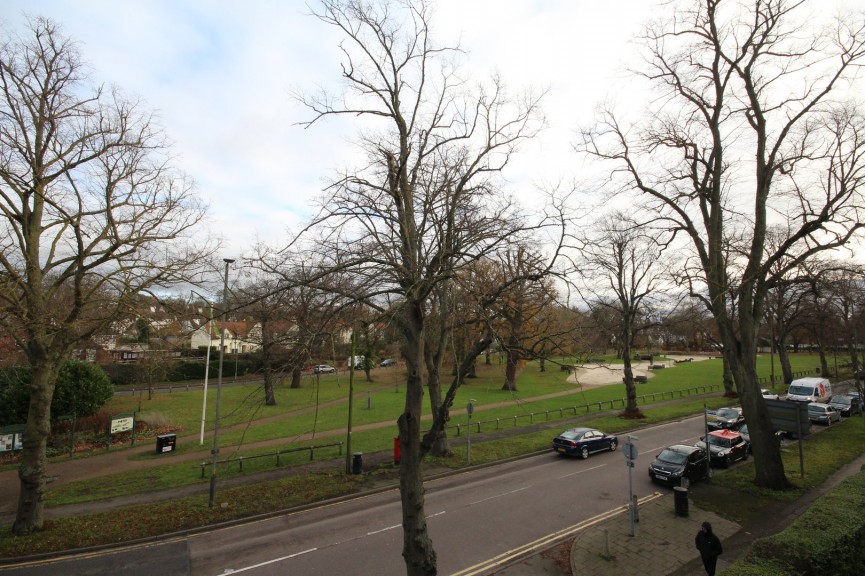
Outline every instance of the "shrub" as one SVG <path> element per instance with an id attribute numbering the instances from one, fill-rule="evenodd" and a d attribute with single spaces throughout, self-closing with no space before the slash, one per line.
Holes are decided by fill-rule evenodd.
<path id="1" fill-rule="evenodd" d="M 61 416 L 75 414 L 80 417 L 95 414 L 113 395 L 113 387 L 106 373 L 96 365 L 78 361 L 68 361 L 60 368 L 51 407 L 51 416 L 53 420 Z M 0 425 L 19 424 L 26 422 L 30 395 L 29 387 L 32 380 L 32 374 L 29 368 L 17 367 L 0 372 Z"/>
<path id="2" fill-rule="evenodd" d="M 81 361 L 68 361 L 61 367 L 52 403 L 51 412 L 54 419 L 61 415 L 74 414 L 81 416 L 89 416 L 97 413 L 102 406 L 113 397 L 113 386 L 106 373 L 99 366 Z"/>
<path id="3" fill-rule="evenodd" d="M 768 576 L 778 574 L 852 576 L 865 573 L 865 556 L 861 553 L 865 546 L 865 516 L 861 513 L 865 506 L 865 471 L 846 480 L 821 498 L 789 527 L 776 535 L 756 541 L 744 559 L 725 571 L 725 575 L 756 574 Z"/>

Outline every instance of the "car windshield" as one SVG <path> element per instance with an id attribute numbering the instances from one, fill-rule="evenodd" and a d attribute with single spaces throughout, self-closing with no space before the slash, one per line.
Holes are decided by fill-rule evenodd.
<path id="1" fill-rule="evenodd" d="M 851 402 L 851 398 L 842 396 L 843 397 L 838 397 L 836 396 L 831 399 L 832 404 L 833 403 L 840 404 L 850 404 Z"/>
<path id="2" fill-rule="evenodd" d="M 687 455 L 673 450 L 665 449 L 658 456 L 658 460 L 663 461 L 668 463 L 679 464 L 684 464 L 687 460 Z"/>
<path id="3" fill-rule="evenodd" d="M 811 405 L 809 406 L 808 407 L 808 411 L 811 412 L 817 413 L 821 413 L 826 411 L 825 407 L 821 405 Z"/>
<path id="4" fill-rule="evenodd" d="M 712 435 L 708 435 L 708 444 L 713 446 L 724 447 L 730 447 L 730 440 L 726 438 L 722 438 Z"/>
<path id="5" fill-rule="evenodd" d="M 738 411 L 732 409 L 721 409 L 716 412 L 717 416 L 728 419 L 735 419 L 739 416 Z"/>
<path id="6" fill-rule="evenodd" d="M 800 395 L 811 395 L 815 392 L 813 387 L 799 385 L 789 387 L 789 394 Z"/>

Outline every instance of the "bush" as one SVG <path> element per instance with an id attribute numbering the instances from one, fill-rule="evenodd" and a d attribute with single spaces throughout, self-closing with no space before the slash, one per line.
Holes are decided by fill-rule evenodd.
<path id="1" fill-rule="evenodd" d="M 94 364 L 78 361 L 67 361 L 60 369 L 51 408 L 52 419 L 65 415 L 89 416 L 97 413 L 102 406 L 113 397 L 113 385 L 104 370 Z"/>
<path id="2" fill-rule="evenodd" d="M 113 396 L 113 387 L 105 371 L 95 365 L 78 361 L 68 361 L 60 368 L 51 407 L 51 418 L 56 419 L 60 416 L 69 415 L 86 416 L 94 414 Z M 23 424 L 26 420 L 28 411 L 30 394 L 29 386 L 32 380 L 32 374 L 29 368 L 17 367 L 11 369 L 0 371 L 0 425 Z"/>
<path id="3" fill-rule="evenodd" d="M 23 424 L 26 420 L 29 398 L 30 369 L 21 367 L 14 367 L 0 370 L 0 426 Z"/>
<path id="4" fill-rule="evenodd" d="M 725 575 L 733 576 L 758 574 L 762 576 L 794 574 L 804 576 L 812 575 L 855 576 L 865 573 L 865 517 L 862 512 L 865 507 L 865 472 L 861 471 L 856 475 L 846 480 L 822 497 L 791 525 L 783 531 L 771 537 L 757 540 L 744 558 L 725 571 Z"/>

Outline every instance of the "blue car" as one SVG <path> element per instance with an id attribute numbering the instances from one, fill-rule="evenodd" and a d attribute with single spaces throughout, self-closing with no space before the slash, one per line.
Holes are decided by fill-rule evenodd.
<path id="1" fill-rule="evenodd" d="M 555 438 L 552 443 L 552 450 L 562 455 L 575 455 L 585 459 L 591 454 L 602 451 L 616 451 L 618 444 L 618 436 L 606 434 L 596 429 L 590 428 L 573 428 L 564 431 Z"/>

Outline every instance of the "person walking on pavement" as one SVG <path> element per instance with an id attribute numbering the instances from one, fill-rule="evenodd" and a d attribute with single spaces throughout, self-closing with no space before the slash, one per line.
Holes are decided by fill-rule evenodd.
<path id="1" fill-rule="evenodd" d="M 722 552 L 722 545 L 720 539 L 713 533 L 711 524 L 703 521 L 701 529 L 697 534 L 695 538 L 695 543 L 696 547 L 700 553 L 702 561 L 708 576 L 714 576 L 716 568 L 717 558 Z"/>

